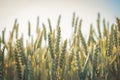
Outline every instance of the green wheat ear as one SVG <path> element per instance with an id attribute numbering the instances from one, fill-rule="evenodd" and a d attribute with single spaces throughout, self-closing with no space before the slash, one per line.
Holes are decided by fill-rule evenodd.
<path id="1" fill-rule="evenodd" d="M 57 27 L 59 27 L 60 26 L 61 16 L 60 14 L 58 18 Z"/>
<path id="2" fill-rule="evenodd" d="M 58 27 L 57 30 L 57 36 L 55 44 L 55 54 L 57 55 L 59 52 L 60 41 L 61 31 L 60 27 Z"/>
<path id="3" fill-rule="evenodd" d="M 103 25 L 104 29 L 103 33 L 104 37 L 107 37 L 108 33 L 106 23 L 105 19 L 103 19 Z"/>
<path id="4" fill-rule="evenodd" d="M 59 52 L 60 46 L 60 42 L 61 30 L 59 26 L 57 29 L 57 36 L 55 44 L 55 48 L 54 52 L 56 57 L 55 61 L 56 59 L 55 64 L 56 62 L 56 70 L 57 68 L 59 59 L 59 55 L 60 51 Z"/>
<path id="5" fill-rule="evenodd" d="M 63 80 L 64 79 L 65 67 L 66 61 L 65 56 L 66 58 L 66 53 L 67 49 L 66 51 L 67 44 L 67 40 L 65 40 L 62 47 L 60 56 L 59 60 L 59 64 L 60 74 L 60 80 Z"/>
<path id="6" fill-rule="evenodd" d="M 3 66 L 2 61 L 3 63 L 3 56 L 1 48 L 0 50 L 0 80 L 3 80 Z"/>
<path id="7" fill-rule="evenodd" d="M 76 72 L 78 77 L 81 78 L 81 72 L 80 59 L 79 52 L 79 48 L 77 47 L 76 49 L 75 56 L 76 68 Z"/>
<path id="8" fill-rule="evenodd" d="M 16 43 L 16 49 L 19 56 L 21 60 L 21 62 L 23 65 L 27 64 L 27 61 L 25 55 L 23 43 L 23 39 L 21 38 L 17 40 Z"/>
<path id="9" fill-rule="evenodd" d="M 38 34 L 38 38 L 36 39 L 35 48 L 35 49 L 40 48 L 41 48 L 42 41 L 43 35 L 43 31 Z"/>
<path id="10" fill-rule="evenodd" d="M 15 29 L 16 33 L 16 39 L 18 39 L 18 36 L 19 24 L 17 24 Z"/>
<path id="11" fill-rule="evenodd" d="M 17 79 L 20 80 L 22 80 L 22 72 L 20 63 L 19 56 L 19 55 L 16 49 L 14 49 L 14 52 L 16 64 L 17 75 Z"/>
<path id="12" fill-rule="evenodd" d="M 48 17 L 48 21 L 50 33 L 52 33 L 52 28 L 50 19 Z"/>
<path id="13" fill-rule="evenodd" d="M 17 23 L 17 19 L 15 19 L 12 31 L 12 35 L 13 34 L 15 29 L 16 29 Z"/>
<path id="14" fill-rule="evenodd" d="M 89 52 L 86 60 L 86 61 L 84 65 L 84 67 L 81 78 L 83 79 L 81 80 L 86 80 L 86 79 L 88 68 L 89 64 L 88 66 L 89 62 L 89 58 L 90 56 Z"/>
<path id="15" fill-rule="evenodd" d="M 34 80 L 34 74 L 32 65 L 32 61 L 30 60 L 28 60 L 28 65 L 27 63 L 28 67 L 28 72 L 29 70 L 28 76 L 28 80 Z"/>
<path id="16" fill-rule="evenodd" d="M 27 61 L 24 50 L 23 43 L 23 39 L 21 38 L 17 40 L 16 43 L 14 51 L 15 58 L 16 64 L 17 73 L 18 77 L 18 80 L 23 80 L 24 78 L 23 74 L 22 76 L 22 65 L 24 66 L 25 66 L 26 69 L 27 67 L 26 68 L 27 64 Z M 21 62 L 22 64 L 21 66 Z M 26 73 L 25 72 L 25 74 L 26 74 Z"/>
<path id="17" fill-rule="evenodd" d="M 4 30 L 2 32 L 2 42 L 4 45 L 5 41 L 5 29 L 6 31 L 5 27 Z"/>
<path id="18" fill-rule="evenodd" d="M 74 27 L 75 23 L 75 15 L 76 15 L 74 11 L 72 19 L 72 27 Z"/>
<path id="19" fill-rule="evenodd" d="M 97 66 L 98 62 L 97 64 L 98 59 L 98 55 L 100 47 L 99 49 L 99 45 L 96 45 L 95 52 L 94 53 L 93 60 L 92 73 L 92 80 L 96 80 L 96 75 L 98 64 Z"/>
<path id="20" fill-rule="evenodd" d="M 97 25 L 97 26 L 99 37 L 99 38 L 103 37 L 101 35 L 100 24 L 100 13 L 98 13 Z"/>
<path id="21" fill-rule="evenodd" d="M 82 19 L 80 19 L 77 31 L 78 43 L 79 46 L 80 40 L 81 29 L 82 23 Z"/>
<path id="22" fill-rule="evenodd" d="M 83 47 L 85 50 L 85 55 L 89 54 L 88 53 L 87 49 L 87 45 L 85 41 L 85 38 L 84 38 L 82 33 L 80 29 L 79 34 L 79 36 Z"/>
<path id="23" fill-rule="evenodd" d="M 40 31 L 39 26 L 39 15 L 37 18 L 36 30 L 36 32 L 38 35 Z"/>
<path id="24" fill-rule="evenodd" d="M 51 33 L 49 33 L 48 36 L 48 40 L 50 52 L 51 58 L 54 59 L 54 57 L 53 46 L 51 37 Z"/>
<path id="25" fill-rule="evenodd" d="M 42 25 L 43 27 L 44 37 L 45 42 L 47 38 L 46 28 L 44 23 Z"/>
<path id="26" fill-rule="evenodd" d="M 64 64 L 65 60 L 64 62 L 65 58 L 66 50 L 67 44 L 67 40 L 65 40 L 62 48 L 59 61 L 61 61 L 59 63 L 61 70 L 63 68 Z"/>
<path id="27" fill-rule="evenodd" d="M 115 45 L 116 48 L 118 44 L 117 43 L 117 30 L 114 26 L 113 24 L 111 27 L 111 31 L 113 38 L 112 40 L 114 45 Z"/>
<path id="28" fill-rule="evenodd" d="M 108 39 L 108 43 L 106 44 L 108 44 L 107 49 L 107 54 L 108 56 L 112 55 L 113 46 L 113 42 L 112 41 L 113 37 L 112 34 L 110 34 Z"/>
<path id="29" fill-rule="evenodd" d="M 117 45 L 120 46 L 120 19 L 118 18 L 116 18 L 116 22 L 117 32 L 116 30 L 117 34 Z"/>
<path id="30" fill-rule="evenodd" d="M 81 19 L 79 23 L 78 32 L 78 36 L 81 42 L 83 47 L 85 50 L 85 51 L 86 56 L 88 52 L 87 49 L 87 45 L 83 36 L 82 32 L 81 31 L 82 19 Z"/>
<path id="31" fill-rule="evenodd" d="M 28 22 L 28 35 L 30 38 L 31 34 L 31 25 L 29 20 Z"/>
<path id="32" fill-rule="evenodd" d="M 90 43 L 95 43 L 94 36 L 93 32 L 94 34 L 94 32 L 92 24 L 90 26 L 90 31 L 88 40 L 88 44 L 90 47 Z"/>
<path id="33" fill-rule="evenodd" d="M 5 47 L 3 47 L 2 51 L 0 47 L 0 80 L 4 80 L 4 55 Z M 1 46 L 1 42 L 0 44 Z"/>
<path id="34" fill-rule="evenodd" d="M 52 60 L 52 70 L 51 74 L 52 76 L 52 80 L 56 80 L 56 71 L 57 67 L 56 69 L 56 64 L 55 60 Z"/>
<path id="35" fill-rule="evenodd" d="M 79 18 L 79 17 L 77 17 L 75 22 L 75 26 L 74 33 L 78 32 L 77 31 L 77 29 Z"/>
<path id="36" fill-rule="evenodd" d="M 118 30 L 119 32 L 120 30 L 120 19 L 118 18 L 116 18 L 116 22 Z"/>
<path id="37" fill-rule="evenodd" d="M 74 55 L 74 48 L 71 48 L 68 61 L 68 69 L 70 72 L 71 69 L 71 65 L 72 67 L 71 62 L 73 61 Z"/>
<path id="38" fill-rule="evenodd" d="M 78 27 L 78 35 L 81 29 L 82 23 L 82 19 L 80 19 Z"/>

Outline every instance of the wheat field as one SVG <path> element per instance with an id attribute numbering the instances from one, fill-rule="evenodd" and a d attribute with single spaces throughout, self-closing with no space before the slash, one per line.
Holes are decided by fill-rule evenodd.
<path id="1" fill-rule="evenodd" d="M 90 26 L 89 36 L 87 41 L 82 32 L 81 30 L 82 24 L 82 19 L 77 18 L 75 13 L 73 13 L 73 17 L 71 22 L 71 26 L 74 31 L 70 33 L 72 33 L 72 37 L 63 41 L 61 41 L 61 28 L 60 24 L 61 20 L 61 14 L 59 17 L 57 23 L 56 29 L 54 30 L 53 31 L 51 21 L 52 20 L 48 19 L 49 30 L 47 34 L 46 24 L 42 24 L 42 28 L 40 28 L 39 23 L 39 21 L 37 21 L 36 31 L 37 37 L 36 39 L 33 39 L 33 36 L 31 36 L 31 24 L 32 23 L 28 22 L 28 36 L 30 40 L 30 41 L 26 43 L 26 47 L 24 47 L 24 36 L 18 37 L 19 27 L 17 20 L 15 20 L 14 25 L 12 31 L 10 31 L 9 39 L 5 42 L 5 31 L 4 29 L 1 33 L 0 42 L 0 80 L 120 80 L 120 19 L 116 17 L 116 23 L 112 24 L 113 25 L 108 26 L 105 19 L 103 19 L 103 22 L 100 21 L 100 14 L 98 14 L 98 17 L 96 21 L 97 25 L 93 27 L 92 23 Z M 97 30 L 95 33 L 94 27 L 96 26 Z M 45 43 L 44 47 L 40 46 L 44 43 L 43 42 Z M 99 25 L 101 24 L 101 22 L 103 26 Z"/>

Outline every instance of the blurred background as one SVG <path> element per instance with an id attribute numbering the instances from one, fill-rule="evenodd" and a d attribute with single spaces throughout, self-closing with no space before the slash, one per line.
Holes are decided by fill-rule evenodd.
<path id="1" fill-rule="evenodd" d="M 14 24 L 14 20 L 17 19 L 19 26 L 20 34 L 23 33 L 25 38 L 29 38 L 27 37 L 28 21 L 32 22 L 31 23 L 31 32 L 35 38 L 36 34 L 36 26 L 37 16 L 39 16 L 40 20 L 40 26 L 42 29 L 42 23 L 45 23 L 46 27 L 48 27 L 48 24 L 47 19 L 50 18 L 52 25 L 52 26 L 55 30 L 57 23 L 58 16 L 61 15 L 61 23 L 62 39 L 64 39 L 71 36 L 71 29 L 72 15 L 74 11 L 77 14 L 75 15 L 80 17 L 78 18 L 83 20 L 82 27 L 84 35 L 85 36 L 87 37 L 89 33 L 90 24 L 93 24 L 94 28 L 96 27 L 96 23 L 97 15 L 98 11 L 101 15 L 101 21 L 102 21 L 104 17 L 107 20 L 105 21 L 110 23 L 110 25 L 115 22 L 115 18 L 118 17 L 120 18 L 120 0 L 0 0 L 0 34 L 1 36 L 1 32 L 5 27 L 6 29 L 6 40 L 8 39 L 9 31 L 12 30 L 13 24 Z"/>

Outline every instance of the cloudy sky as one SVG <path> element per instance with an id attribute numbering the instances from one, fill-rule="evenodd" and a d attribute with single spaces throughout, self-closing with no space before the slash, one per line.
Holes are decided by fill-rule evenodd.
<path id="1" fill-rule="evenodd" d="M 96 24 L 97 13 L 100 12 L 101 16 L 101 19 L 106 18 L 106 20 L 110 22 L 112 24 L 114 21 L 115 23 L 115 18 L 118 16 L 120 19 L 120 0 L 0 0 L 0 34 L 1 36 L 1 32 L 4 28 L 5 27 L 7 28 L 6 31 L 7 32 L 6 35 L 9 35 L 9 31 L 11 30 L 15 19 L 17 18 L 19 24 L 20 32 L 22 32 L 25 34 L 27 34 L 27 22 L 30 21 L 32 26 L 32 33 L 35 34 L 36 20 L 37 16 L 41 17 L 40 18 L 40 26 L 43 22 L 47 25 L 45 26 L 48 27 L 47 24 L 47 19 L 50 18 L 52 23 L 52 26 L 55 27 L 57 22 L 57 19 L 60 14 L 62 15 L 61 24 L 63 38 L 70 36 L 71 28 L 72 13 L 75 12 L 76 12 L 76 15 L 79 16 L 80 20 L 82 17 L 83 21 L 83 29 L 82 27 L 85 36 L 87 36 L 89 28 L 89 24 L 90 26 L 91 22 L 94 26 L 95 28 Z"/>

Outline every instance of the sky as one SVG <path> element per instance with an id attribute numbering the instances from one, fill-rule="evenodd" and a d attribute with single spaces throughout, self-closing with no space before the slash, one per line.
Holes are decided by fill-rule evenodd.
<path id="1" fill-rule="evenodd" d="M 78 18 L 83 20 L 82 31 L 83 32 L 85 37 L 87 37 L 89 33 L 90 24 L 93 24 L 94 27 L 96 27 L 96 23 L 97 15 L 98 11 L 101 15 L 101 22 L 103 18 L 107 19 L 105 20 L 110 22 L 110 24 L 111 24 L 115 22 L 115 18 L 118 17 L 120 18 L 120 0 L 0 0 L 0 34 L 1 36 L 1 32 L 5 27 L 6 29 L 6 40 L 7 40 L 9 35 L 9 31 L 12 30 L 13 24 L 14 24 L 14 20 L 17 19 L 19 24 L 20 33 L 23 33 L 25 36 L 26 38 L 27 32 L 27 25 L 29 20 L 31 23 L 33 37 L 36 33 L 36 20 L 38 15 L 40 19 L 40 28 L 43 22 L 46 26 L 48 29 L 48 24 L 47 19 L 50 18 L 53 28 L 55 28 L 57 24 L 57 20 L 59 15 L 61 15 L 61 24 L 62 38 L 64 39 L 70 37 L 71 33 L 71 29 L 72 15 L 74 11 L 77 14 L 75 15 L 80 17 Z"/>

